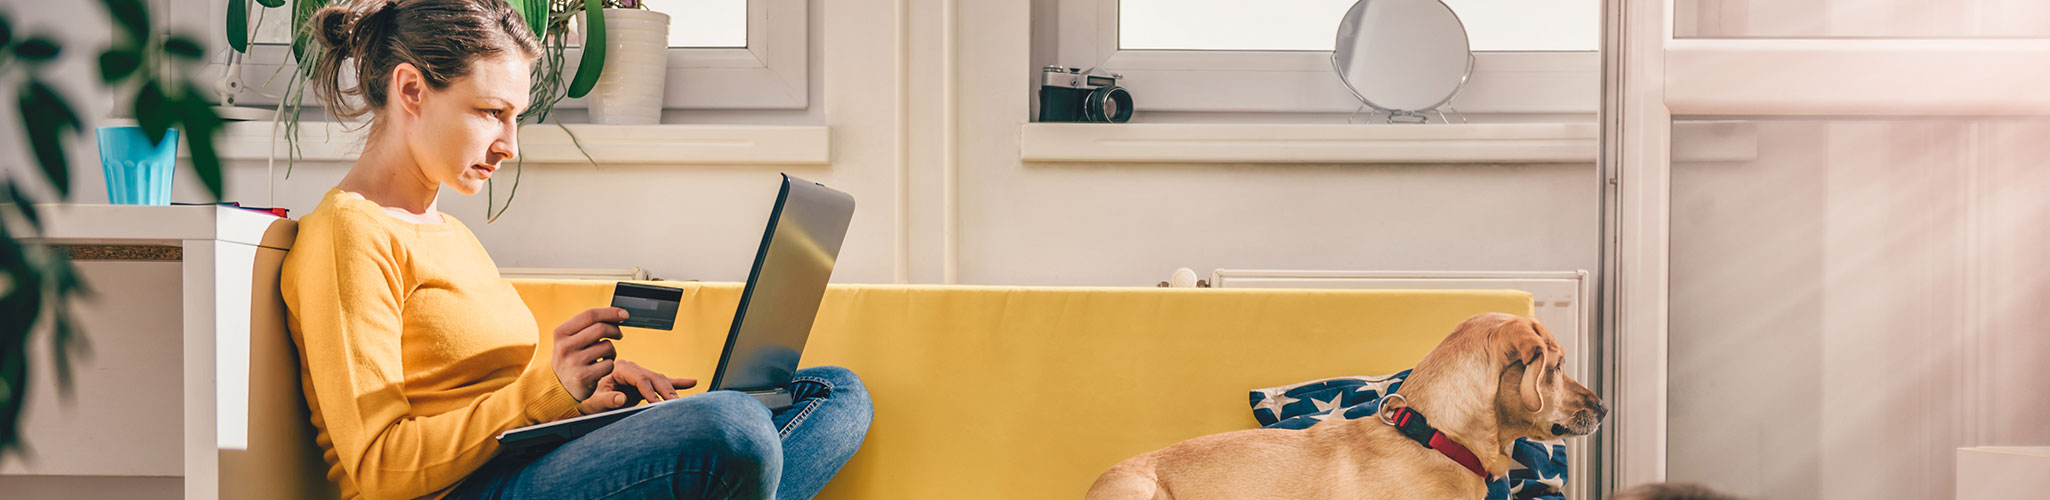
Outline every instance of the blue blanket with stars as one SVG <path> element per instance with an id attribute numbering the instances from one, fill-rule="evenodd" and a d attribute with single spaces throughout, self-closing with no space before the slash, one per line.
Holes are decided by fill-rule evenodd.
<path id="1" fill-rule="evenodd" d="M 1381 377 L 1338 377 L 1250 391 L 1250 401 L 1255 419 L 1265 428 L 1304 429 L 1334 416 L 1343 419 L 1375 418 L 1383 395 L 1397 390 L 1411 371 L 1404 371 Z M 1568 475 L 1566 450 L 1563 441 L 1539 441 L 1519 438 L 1512 447 L 1512 458 L 1524 468 L 1511 470 L 1507 477 L 1489 483 L 1488 500 L 1564 499 L 1563 488 Z"/>

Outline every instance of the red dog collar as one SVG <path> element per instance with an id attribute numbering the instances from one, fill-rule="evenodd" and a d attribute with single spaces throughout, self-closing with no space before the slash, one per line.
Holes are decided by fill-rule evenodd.
<path id="1" fill-rule="evenodd" d="M 1429 448 L 1437 451 L 1461 465 L 1486 481 L 1494 480 L 1472 451 L 1429 425 L 1426 417 L 1406 406 L 1395 409 L 1386 419 L 1403 435 Z"/>

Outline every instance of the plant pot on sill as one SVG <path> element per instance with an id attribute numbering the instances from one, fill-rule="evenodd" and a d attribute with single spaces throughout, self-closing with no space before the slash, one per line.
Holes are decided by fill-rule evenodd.
<path id="1" fill-rule="evenodd" d="M 603 72 L 586 98 L 592 122 L 600 124 L 656 124 L 660 121 L 666 84 L 669 15 L 663 13 L 638 9 L 604 8 L 607 49 Z"/>

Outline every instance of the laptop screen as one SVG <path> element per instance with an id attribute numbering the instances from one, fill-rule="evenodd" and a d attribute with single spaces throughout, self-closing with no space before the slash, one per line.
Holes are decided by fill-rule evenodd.
<path id="1" fill-rule="evenodd" d="M 784 180 L 740 302 L 710 389 L 759 390 L 780 388 L 791 382 L 848 227 L 855 204 L 851 195 L 784 174 Z"/>

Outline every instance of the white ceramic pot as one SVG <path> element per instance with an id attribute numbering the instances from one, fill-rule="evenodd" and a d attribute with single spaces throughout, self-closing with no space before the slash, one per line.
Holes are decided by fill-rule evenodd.
<path id="1" fill-rule="evenodd" d="M 603 9 L 606 25 L 607 50 L 603 72 L 586 99 L 592 122 L 602 124 L 659 124 L 666 88 L 669 15 L 663 13 L 637 9 Z"/>

